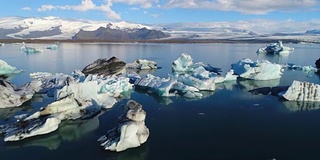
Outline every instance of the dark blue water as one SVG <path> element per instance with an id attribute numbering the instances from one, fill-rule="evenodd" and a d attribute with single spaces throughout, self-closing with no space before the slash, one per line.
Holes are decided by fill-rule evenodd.
<path id="1" fill-rule="evenodd" d="M 113 160 L 152 159 L 247 159 L 251 160 L 286 159 L 319 159 L 320 135 L 320 111 L 317 107 L 305 109 L 308 104 L 298 104 L 294 102 L 284 102 L 273 96 L 251 95 L 248 90 L 259 87 L 279 85 L 290 85 L 294 79 L 320 84 L 320 78 L 316 74 L 299 71 L 285 70 L 281 79 L 269 81 L 235 81 L 217 85 L 217 90 L 213 92 L 204 92 L 205 98 L 198 100 L 190 100 L 177 97 L 166 98 L 154 97 L 145 93 L 134 91 L 110 110 L 93 119 L 86 121 L 69 121 L 63 122 L 58 130 L 47 135 L 36 137 L 13 143 L 6 143 L 0 140 L 0 153 L 1 159 L 28 159 L 37 160 L 78 159 Z M 171 64 L 182 53 L 187 53 L 191 55 L 195 62 L 204 62 L 223 69 L 223 74 L 230 70 L 231 64 L 243 58 L 249 58 L 253 60 L 266 59 L 272 62 L 282 64 L 289 62 L 304 66 L 309 65 L 314 65 L 316 59 L 320 58 L 320 45 L 310 45 L 284 44 L 296 49 L 288 57 L 257 55 L 256 50 L 266 44 L 139 44 L 135 43 L 111 44 L 86 44 L 60 43 L 57 51 L 46 50 L 38 54 L 26 54 L 19 51 L 20 46 L 7 44 L 0 48 L 0 58 L 9 64 L 25 71 L 12 79 L 13 84 L 21 85 L 29 81 L 29 73 L 40 71 L 69 74 L 76 69 L 82 69 L 88 64 L 99 58 L 108 58 L 115 56 L 128 63 L 140 58 L 156 61 L 162 69 L 152 72 L 155 76 L 166 77 L 171 71 Z M 142 104 L 144 109 L 147 113 L 146 125 L 150 130 L 150 136 L 147 142 L 140 147 L 117 153 L 102 150 L 96 140 L 107 131 L 117 125 L 117 117 L 124 112 L 121 107 L 128 99 L 132 99 Z M 0 109 L 1 124 L 11 120 L 11 116 L 32 111 L 52 101 L 45 97 L 38 96 L 23 106 L 15 109 Z M 36 48 L 43 48 L 49 44 L 28 44 Z"/>

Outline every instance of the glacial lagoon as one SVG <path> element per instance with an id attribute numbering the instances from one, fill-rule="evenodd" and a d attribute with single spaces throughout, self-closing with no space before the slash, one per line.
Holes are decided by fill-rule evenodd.
<path id="1" fill-rule="evenodd" d="M 48 160 L 65 159 L 92 159 L 99 160 L 116 159 L 120 160 L 125 159 L 246 159 L 319 159 L 318 148 L 320 144 L 320 103 L 300 103 L 284 101 L 275 96 L 267 95 L 252 95 L 249 90 L 261 87 L 272 86 L 288 86 L 295 80 L 312 82 L 313 83 L 320 84 L 320 76 L 313 72 L 285 69 L 281 79 L 262 81 L 245 80 L 225 82 L 221 84 L 217 84 L 215 92 L 203 92 L 204 97 L 200 99 L 186 99 L 179 97 L 166 98 L 149 95 L 139 90 L 130 92 L 110 110 L 102 113 L 97 117 L 87 120 L 66 121 L 61 124 L 58 130 L 49 134 L 35 137 L 16 142 L 4 142 L 1 135 L 0 150 L 1 159 L 44 159 Z M 284 44 L 293 47 L 295 51 L 285 56 L 260 54 L 256 54 L 257 49 L 267 44 L 186 44 L 130 43 L 59 43 L 57 49 L 53 50 L 45 49 L 48 44 L 26 44 L 27 46 L 44 50 L 39 53 L 25 53 L 20 50 L 21 45 L 6 44 L 0 47 L 0 58 L 18 69 L 24 70 L 24 72 L 13 77 L 10 81 L 17 85 L 22 85 L 30 81 L 29 74 L 35 72 L 45 72 L 70 74 L 77 69 L 82 69 L 87 65 L 99 58 L 108 58 L 115 56 L 125 62 L 130 63 L 137 59 L 145 59 L 156 61 L 161 69 L 149 71 L 140 71 L 141 76 L 148 74 L 166 78 L 172 71 L 171 64 L 182 53 L 187 53 L 191 55 L 194 62 L 205 62 L 222 69 L 222 75 L 230 70 L 232 64 L 244 58 L 249 58 L 253 60 L 266 60 L 279 64 L 292 63 L 303 66 L 314 65 L 315 61 L 319 58 L 320 44 Z M 147 114 L 146 123 L 150 131 L 150 136 L 147 142 L 138 148 L 134 148 L 118 153 L 103 150 L 99 145 L 98 138 L 116 125 L 118 117 L 124 112 L 122 106 L 130 99 L 135 100 L 142 105 Z M 52 99 L 43 95 L 36 95 L 32 100 L 17 108 L 0 109 L 0 123 L 3 124 L 14 120 L 12 116 L 32 112 L 52 102 Z"/>

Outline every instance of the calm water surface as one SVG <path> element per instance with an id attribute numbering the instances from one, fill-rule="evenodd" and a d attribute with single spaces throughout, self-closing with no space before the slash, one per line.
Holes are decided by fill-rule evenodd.
<path id="1" fill-rule="evenodd" d="M 205 98 L 197 100 L 189 100 L 178 97 L 168 98 L 153 97 L 141 92 L 134 91 L 110 110 L 93 119 L 86 121 L 67 121 L 62 123 L 57 131 L 44 136 L 40 136 L 13 143 L 6 143 L 0 140 L 0 159 L 18 159 L 47 160 L 68 159 L 121 160 L 146 159 L 150 160 L 159 159 L 244 159 L 248 160 L 289 159 L 320 159 L 319 151 L 320 143 L 320 110 L 316 107 L 305 110 L 307 105 L 320 106 L 316 103 L 304 103 L 284 102 L 273 96 L 251 95 L 248 90 L 259 87 L 283 85 L 290 85 L 293 80 L 307 81 L 319 84 L 320 78 L 316 74 L 299 71 L 285 70 L 281 79 L 268 81 L 237 81 L 218 84 L 216 92 L 204 92 Z M 320 45 L 310 45 L 284 44 L 295 48 L 294 52 L 285 57 L 277 56 L 256 55 L 256 50 L 266 44 L 153 44 L 125 43 L 121 44 L 65 43 L 60 43 L 58 50 L 46 50 L 38 54 L 25 54 L 18 49 L 22 46 L 7 44 L 0 48 L 0 58 L 16 68 L 25 70 L 25 72 L 14 77 L 11 81 L 19 86 L 30 81 L 29 73 L 41 71 L 41 72 L 62 73 L 69 74 L 76 69 L 82 69 L 88 64 L 99 58 L 108 58 L 115 56 L 128 63 L 140 58 L 156 61 L 162 69 L 148 73 L 165 78 L 171 71 L 171 63 L 178 58 L 181 53 L 187 53 L 191 55 L 195 62 L 204 62 L 223 69 L 223 74 L 230 70 L 232 64 L 243 58 L 249 58 L 253 60 L 266 59 L 272 62 L 282 64 L 289 62 L 304 66 L 314 65 L 316 59 L 320 58 Z M 125 104 L 128 99 L 132 99 L 142 104 L 144 109 L 147 113 L 146 125 L 150 130 L 150 136 L 147 142 L 140 147 L 117 153 L 102 150 L 96 140 L 117 124 L 117 118 L 123 111 L 120 104 Z M 22 107 L 0 110 L 0 123 L 11 122 L 13 115 L 32 112 L 52 101 L 52 99 L 38 95 Z M 43 48 L 49 44 L 27 44 L 28 47 Z"/>

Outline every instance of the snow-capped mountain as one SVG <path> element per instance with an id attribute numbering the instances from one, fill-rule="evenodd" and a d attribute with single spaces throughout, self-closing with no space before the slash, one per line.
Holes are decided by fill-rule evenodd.
<path id="1" fill-rule="evenodd" d="M 48 39 L 70 39 L 77 33 L 81 30 L 92 31 L 96 30 L 100 27 L 107 27 L 114 29 L 119 29 L 123 30 L 128 29 L 132 29 L 151 28 L 148 26 L 139 24 L 123 22 L 94 21 L 87 20 L 73 19 L 66 19 L 55 17 L 33 18 L 9 17 L 0 18 L 0 38 L 10 38 L 21 39 L 25 38 Z"/>
<path id="2" fill-rule="evenodd" d="M 143 36 L 145 37 L 158 39 L 168 39 L 209 40 L 260 40 L 285 40 L 285 39 L 297 41 L 314 42 L 320 43 L 320 38 L 319 29 L 310 30 L 309 26 L 297 27 L 295 29 L 295 25 L 277 25 L 273 23 L 265 23 L 261 21 L 217 22 L 182 23 L 160 24 L 152 24 L 148 25 L 135 23 L 121 22 L 99 21 L 76 19 L 68 19 L 56 17 L 28 18 L 16 17 L 4 17 L 0 19 L 0 39 L 82 39 L 88 34 L 91 40 L 96 38 L 100 40 L 107 40 L 103 37 L 108 37 L 109 40 L 116 40 L 115 37 L 109 37 L 117 33 L 121 33 L 123 37 L 129 37 L 136 36 L 130 40 L 136 40 Z M 103 36 L 95 37 L 95 33 L 103 33 Z M 144 36 L 146 34 L 151 34 L 148 36 Z M 289 31 L 287 28 L 291 27 Z"/>

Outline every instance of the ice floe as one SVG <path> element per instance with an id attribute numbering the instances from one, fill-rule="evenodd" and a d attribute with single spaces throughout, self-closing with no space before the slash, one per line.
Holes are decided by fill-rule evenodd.
<path id="1" fill-rule="evenodd" d="M 5 108 L 21 106 L 23 103 L 31 99 L 36 92 L 39 91 L 41 84 L 41 82 L 39 81 L 33 81 L 28 83 L 21 87 L 17 87 L 13 84 L 10 82 L 6 80 L 0 79 L 0 108 Z"/>
<path id="2" fill-rule="evenodd" d="M 158 67 L 157 62 L 144 59 L 139 59 L 135 60 L 135 61 L 131 63 L 127 63 L 126 66 L 129 69 L 147 70 L 158 69 Z"/>
<path id="3" fill-rule="evenodd" d="M 290 101 L 315 101 L 320 102 L 320 85 L 318 84 L 307 82 L 298 81 L 294 80 L 290 87 L 289 86 L 288 90 L 283 93 L 280 93 L 280 97 L 281 96 L 287 100 Z"/>
<path id="4" fill-rule="evenodd" d="M 52 44 L 48 46 L 47 45 L 46 49 L 54 50 L 58 49 L 58 45 L 54 44 Z"/>
<path id="5" fill-rule="evenodd" d="M 129 100 L 126 105 L 125 108 L 126 109 L 125 113 L 118 118 L 118 126 L 110 130 L 106 133 L 107 134 L 102 136 L 97 140 L 101 143 L 100 145 L 106 150 L 114 151 L 119 152 L 126 150 L 126 149 L 138 147 L 142 144 L 146 142 L 148 138 L 150 133 L 148 128 L 146 127 L 145 122 L 146 116 L 146 112 L 142 109 L 142 105 L 133 100 Z"/>
<path id="6" fill-rule="evenodd" d="M 283 71 L 282 66 L 278 64 L 272 63 L 266 60 L 262 60 L 252 61 L 252 60 L 248 58 L 245 58 L 233 64 L 232 63 L 231 67 L 234 71 L 235 74 L 240 75 L 238 76 L 245 79 L 260 80 L 265 80 L 276 79 L 281 78 Z"/>
<path id="7" fill-rule="evenodd" d="M 0 59 L 0 77 L 5 78 L 9 77 L 9 75 L 21 73 L 24 70 L 20 70 L 15 67 L 14 67 L 10 65 L 6 62 Z"/>
<path id="8" fill-rule="evenodd" d="M 30 47 L 24 46 L 23 45 L 20 49 L 24 52 L 28 54 L 30 54 L 39 53 L 43 51 L 41 49 L 37 49 Z"/>
<path id="9" fill-rule="evenodd" d="M 281 55 L 285 56 L 289 54 L 289 53 L 294 51 L 294 48 L 288 47 L 289 46 L 284 46 L 282 43 L 282 41 L 278 41 L 277 43 L 272 43 L 263 47 L 258 49 L 257 52 L 258 54 L 262 53 L 267 54 L 274 54 Z"/>

